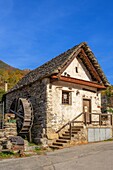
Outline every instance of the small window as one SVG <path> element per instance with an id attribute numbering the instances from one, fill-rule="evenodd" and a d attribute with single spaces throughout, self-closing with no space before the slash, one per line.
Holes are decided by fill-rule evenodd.
<path id="1" fill-rule="evenodd" d="M 62 104 L 71 104 L 71 92 L 67 91 L 62 91 Z"/>
<path id="2" fill-rule="evenodd" d="M 75 67 L 75 70 L 77 74 L 78 72 L 78 67 Z"/>

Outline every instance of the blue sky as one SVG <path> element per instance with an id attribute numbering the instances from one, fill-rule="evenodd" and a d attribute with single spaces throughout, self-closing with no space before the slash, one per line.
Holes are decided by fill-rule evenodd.
<path id="1" fill-rule="evenodd" d="M 86 41 L 94 53 L 100 64 L 103 70 L 111 84 L 113 84 L 113 64 L 112 60 L 113 56 L 113 1 L 111 0 L 75 0 L 0 0 L 0 59 L 9 64 L 15 67 L 22 69 L 28 68 L 33 69 L 39 66 L 57 55 L 78 44 L 82 42 Z"/>

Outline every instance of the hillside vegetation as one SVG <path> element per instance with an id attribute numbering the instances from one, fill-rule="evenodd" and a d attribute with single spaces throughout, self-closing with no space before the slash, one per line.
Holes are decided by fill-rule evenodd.
<path id="1" fill-rule="evenodd" d="M 107 111 L 105 110 L 109 110 L 106 108 L 112 108 L 113 109 L 113 85 L 109 87 L 104 91 L 103 90 L 101 95 L 102 97 L 102 111 L 105 112 Z M 113 114 L 113 110 L 112 111 Z"/>
<path id="2" fill-rule="evenodd" d="M 0 101 L 2 97 L 2 96 L 5 92 L 4 87 L 6 81 L 8 84 L 8 90 L 14 86 L 23 76 L 29 72 L 29 70 L 21 70 L 13 67 L 7 64 L 0 60 Z"/>

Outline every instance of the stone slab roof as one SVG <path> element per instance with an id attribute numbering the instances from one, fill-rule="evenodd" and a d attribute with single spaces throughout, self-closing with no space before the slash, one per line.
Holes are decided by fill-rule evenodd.
<path id="1" fill-rule="evenodd" d="M 33 70 L 23 77 L 9 92 L 16 90 L 22 87 L 30 84 L 34 82 L 42 79 L 46 77 L 48 77 L 56 73 L 60 73 L 59 72 L 67 62 L 67 61 L 71 59 L 73 53 L 74 55 L 80 48 L 84 48 L 83 49 L 90 60 L 95 68 L 101 79 L 103 84 L 106 86 L 108 86 L 110 85 L 108 81 L 99 64 L 96 58 L 91 50 L 88 46 L 87 43 L 84 42 L 77 45 L 65 52 L 56 57 L 51 60 L 47 62 L 41 66 Z"/>

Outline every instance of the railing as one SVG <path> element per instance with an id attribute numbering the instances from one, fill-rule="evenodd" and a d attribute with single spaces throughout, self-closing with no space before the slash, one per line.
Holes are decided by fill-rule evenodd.
<path id="1" fill-rule="evenodd" d="M 59 133 L 63 130 L 65 129 L 63 128 L 69 127 L 69 130 L 70 140 L 72 136 L 72 126 L 74 126 L 74 124 L 81 123 L 85 125 L 86 126 L 90 124 L 94 125 L 105 126 L 109 125 L 112 126 L 112 120 L 113 122 L 112 118 L 112 114 L 97 113 L 89 113 L 89 115 L 86 114 L 88 113 L 80 113 L 79 115 L 75 117 L 75 118 L 64 125 L 55 133 Z M 98 121 L 94 121 L 92 118 L 93 115 L 99 116 L 99 117 Z M 78 118 L 80 118 L 80 116 L 83 116 L 83 120 L 79 120 L 77 121 Z M 90 116 L 90 121 L 87 121 L 87 116 Z"/>
<path id="2" fill-rule="evenodd" d="M 67 127 L 69 127 L 69 135 L 71 140 L 72 134 L 72 126 L 74 126 L 74 123 L 83 123 L 83 121 L 77 121 L 78 118 L 84 114 L 85 113 L 80 113 L 80 114 L 75 117 L 75 118 L 64 125 L 55 133 L 58 133 L 59 135 L 59 132 L 62 132 L 60 131 Z"/>
<path id="3" fill-rule="evenodd" d="M 69 125 L 71 124 L 69 123 L 72 123 L 82 115 L 84 114 L 82 113 L 80 113 L 80 114 L 75 117 L 75 118 L 64 125 L 55 133 L 58 133 L 63 129 Z M 82 122 L 83 122 L 83 121 L 82 120 Z"/>
<path id="4" fill-rule="evenodd" d="M 99 116 L 99 120 L 97 121 L 93 121 L 91 117 L 91 121 L 90 124 L 94 124 L 93 123 L 97 124 L 101 126 L 104 125 L 104 126 L 111 125 L 112 125 L 112 114 L 102 113 L 90 113 L 91 116 L 95 115 Z"/>

